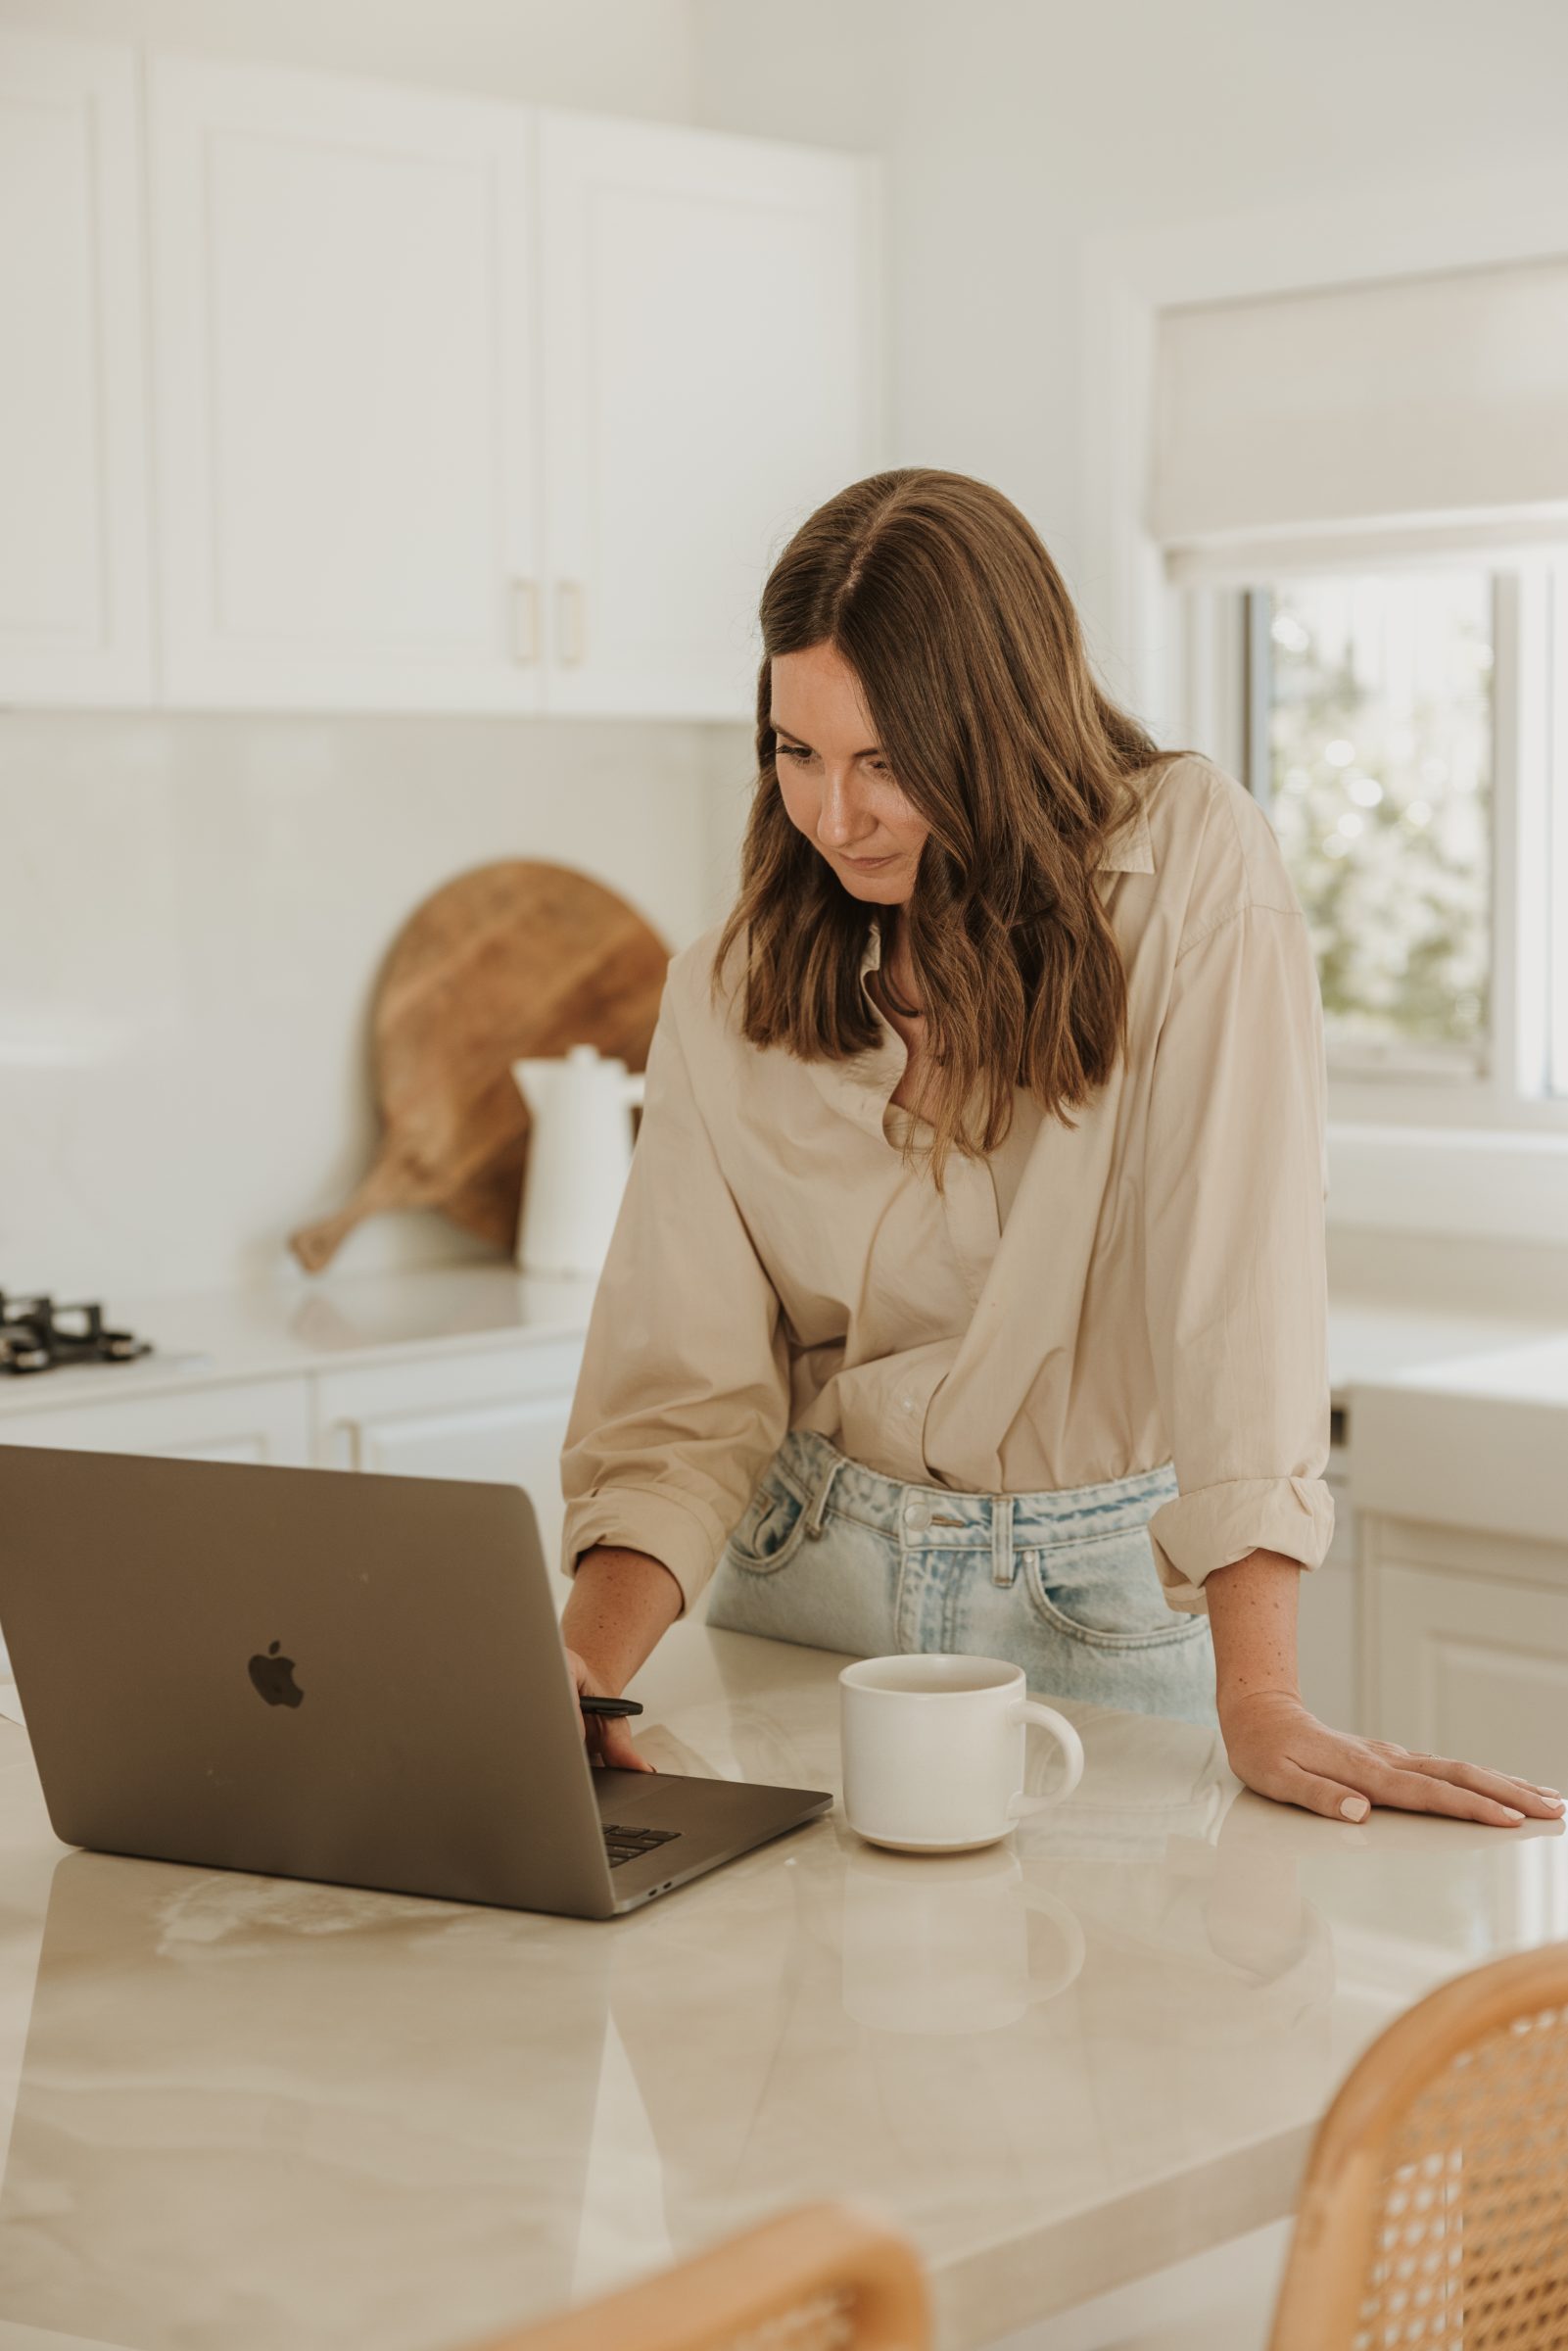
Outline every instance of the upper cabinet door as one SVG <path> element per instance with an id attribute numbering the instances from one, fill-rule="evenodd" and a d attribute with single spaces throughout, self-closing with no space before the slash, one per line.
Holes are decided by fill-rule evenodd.
<path id="1" fill-rule="evenodd" d="M 0 33 L 0 316 L 4 322 L 0 384 L 0 699 L 47 704 L 145 702 L 150 691 L 141 205 L 135 55 L 129 48 Z"/>
<path id="2" fill-rule="evenodd" d="M 755 609 L 770 561 L 816 504 L 881 463 L 877 166 L 869 159 L 701 130 L 540 109 L 541 327 L 549 708 L 558 710 L 754 719 L 759 640 Z"/>
<path id="3" fill-rule="evenodd" d="M 529 710 L 539 708 L 541 602 L 536 576 L 530 338 L 529 111 L 301 73 L 159 56 L 149 59 L 155 371 L 166 699 L 187 705 Z"/>

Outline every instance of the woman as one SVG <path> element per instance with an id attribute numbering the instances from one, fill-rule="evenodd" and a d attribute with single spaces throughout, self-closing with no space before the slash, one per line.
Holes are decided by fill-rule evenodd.
<path id="1" fill-rule="evenodd" d="M 809 517 L 777 561 L 763 595 L 755 793 L 732 915 L 670 962 L 627 1192 L 596 1294 L 563 1456 L 565 1640 L 580 1693 L 616 1694 L 712 1577 L 708 1622 L 861 1655 L 949 1649 L 1014 1658 L 1041 1692 L 1219 1723 L 1233 1770 L 1262 1795 L 1355 1819 L 1375 1802 L 1502 1823 L 1560 1809 L 1555 1794 L 1498 1772 L 1336 1732 L 1306 1710 L 1295 1684 L 1296 1585 L 1328 1550 L 1324 1068 L 1321 1006 L 1307 927 L 1269 822 L 1244 790 L 1199 754 L 1164 751 L 1096 687 L 1065 584 L 1023 515 L 992 487 L 947 471 L 908 467 L 857 482 Z M 646 1768 L 623 1723 L 594 1719 L 589 1736 L 606 1763 Z"/>

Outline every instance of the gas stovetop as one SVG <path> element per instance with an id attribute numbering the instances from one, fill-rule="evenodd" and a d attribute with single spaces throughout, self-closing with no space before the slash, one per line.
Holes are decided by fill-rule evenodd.
<path id="1" fill-rule="evenodd" d="M 154 1353 L 152 1343 L 123 1330 L 105 1327 L 102 1304 L 59 1305 L 50 1296 L 13 1296 L 0 1289 L 0 1372 L 25 1376 L 63 1367 L 126 1363 Z"/>

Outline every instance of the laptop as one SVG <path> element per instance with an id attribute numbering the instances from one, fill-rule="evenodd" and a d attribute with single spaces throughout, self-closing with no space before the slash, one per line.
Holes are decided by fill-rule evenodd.
<path id="1" fill-rule="evenodd" d="M 0 1443 L 0 1620 L 53 1828 L 63 1842 L 108 1852 L 601 1920 L 630 1911 L 829 1809 L 830 1793 L 602 1767 L 588 1759 L 532 1501 L 512 1485 L 24 1446 Z"/>

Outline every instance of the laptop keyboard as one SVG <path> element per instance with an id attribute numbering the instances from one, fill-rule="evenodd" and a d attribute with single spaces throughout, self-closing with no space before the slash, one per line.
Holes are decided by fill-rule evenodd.
<path id="1" fill-rule="evenodd" d="M 678 1837 L 681 1832 L 668 1832 L 644 1828 L 631 1828 L 603 1822 L 602 1829 L 609 1864 L 612 1868 L 651 1850 L 657 1847 Z"/>

